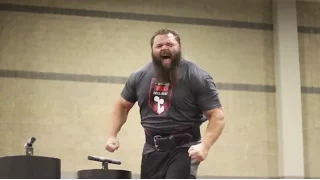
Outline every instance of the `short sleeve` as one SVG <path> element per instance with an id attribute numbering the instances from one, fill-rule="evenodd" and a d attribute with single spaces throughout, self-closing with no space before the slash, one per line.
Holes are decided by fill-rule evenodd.
<path id="1" fill-rule="evenodd" d="M 127 101 L 133 103 L 135 103 L 137 100 L 136 85 L 137 87 L 136 80 L 136 74 L 134 73 L 132 73 L 129 77 L 125 84 L 125 85 L 121 93 L 121 96 Z"/>
<path id="2" fill-rule="evenodd" d="M 207 75 L 209 76 L 204 77 L 200 87 L 199 88 L 197 97 L 197 101 L 199 106 L 202 111 L 206 111 L 212 109 L 221 107 L 220 98 L 219 99 L 219 94 L 214 81 L 211 76 Z"/>
<path id="3" fill-rule="evenodd" d="M 191 84 L 195 97 L 196 101 L 201 111 L 206 111 L 217 108 L 220 108 L 221 106 L 219 95 L 219 93 L 216 87 L 216 85 L 212 77 L 207 73 L 203 71 L 200 72 L 195 74 L 193 80 L 192 79 Z"/>

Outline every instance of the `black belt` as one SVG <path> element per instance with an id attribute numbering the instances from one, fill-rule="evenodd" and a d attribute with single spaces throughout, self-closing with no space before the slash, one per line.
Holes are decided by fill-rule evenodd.
<path id="1" fill-rule="evenodd" d="M 146 143 L 150 145 L 155 147 L 158 151 L 165 150 L 170 150 L 174 149 L 179 146 L 195 141 L 199 141 L 201 137 L 200 130 L 199 126 L 198 128 L 192 128 L 173 133 L 159 133 L 151 132 L 146 130 L 145 132 L 146 138 Z"/>

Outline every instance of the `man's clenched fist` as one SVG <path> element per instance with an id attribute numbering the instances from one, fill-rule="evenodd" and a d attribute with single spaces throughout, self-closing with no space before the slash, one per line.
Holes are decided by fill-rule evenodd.
<path id="1" fill-rule="evenodd" d="M 113 152 L 117 150 L 120 146 L 120 144 L 117 138 L 115 137 L 110 137 L 107 141 L 107 143 L 105 149 L 110 152 Z"/>
<path id="2" fill-rule="evenodd" d="M 188 152 L 190 157 L 195 160 L 199 162 L 200 162 L 206 159 L 207 155 L 208 155 L 208 151 L 201 142 L 200 144 L 194 145 L 189 148 Z"/>

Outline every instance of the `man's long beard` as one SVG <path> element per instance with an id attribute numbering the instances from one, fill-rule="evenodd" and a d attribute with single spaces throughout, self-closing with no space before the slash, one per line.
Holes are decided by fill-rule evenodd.
<path id="1" fill-rule="evenodd" d="M 160 83 L 169 83 L 173 85 L 177 83 L 179 75 L 179 67 L 181 60 L 181 52 L 180 52 L 174 56 L 171 57 L 171 66 L 169 67 L 164 67 L 163 64 L 161 57 L 156 57 L 152 52 L 152 58 L 155 69 L 157 81 Z"/>

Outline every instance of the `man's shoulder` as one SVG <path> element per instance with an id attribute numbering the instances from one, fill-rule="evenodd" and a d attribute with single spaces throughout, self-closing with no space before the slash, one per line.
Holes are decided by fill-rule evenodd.
<path id="1" fill-rule="evenodd" d="M 130 77 L 133 78 L 137 78 L 139 79 L 143 77 L 147 74 L 153 71 L 153 68 L 152 63 L 147 63 L 147 64 L 139 68 L 133 72 L 131 73 Z"/>
<path id="2" fill-rule="evenodd" d="M 184 59 L 183 62 L 183 66 L 186 70 L 189 76 L 190 77 L 203 78 L 209 76 L 211 75 L 204 69 L 205 68 L 199 67 L 201 66 L 197 64 L 191 60 L 188 60 Z"/>

